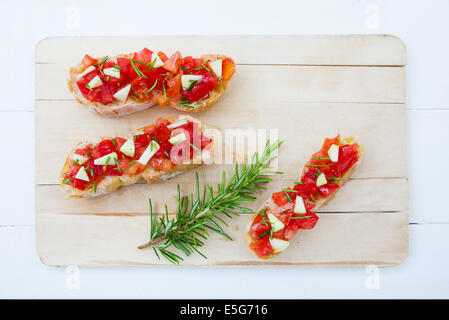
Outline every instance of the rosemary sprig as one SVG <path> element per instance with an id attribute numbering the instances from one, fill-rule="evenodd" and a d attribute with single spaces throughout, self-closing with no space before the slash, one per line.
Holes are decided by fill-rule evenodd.
<path id="1" fill-rule="evenodd" d="M 225 171 L 223 171 L 222 180 L 215 193 L 211 185 L 204 185 L 202 194 L 197 173 L 195 182 L 196 194 L 192 193 L 188 196 L 181 196 L 179 184 L 178 189 L 176 218 L 170 218 L 165 205 L 165 213 L 159 217 L 153 214 L 151 199 L 149 200 L 150 222 L 150 236 L 148 242 L 138 247 L 140 249 L 151 247 L 158 258 L 162 256 L 172 263 L 178 264 L 184 259 L 172 251 L 172 247 L 177 249 L 187 256 L 196 252 L 204 258 L 208 258 L 197 249 L 204 245 L 211 230 L 231 240 L 230 236 L 223 230 L 223 225 L 227 226 L 226 222 L 219 215 L 223 214 L 229 218 L 237 216 L 241 213 L 249 213 L 253 211 L 241 205 L 253 202 L 258 191 L 264 189 L 263 184 L 272 180 L 264 175 L 272 173 L 278 174 L 282 173 L 269 167 L 269 162 L 276 157 L 271 154 L 284 142 L 278 141 L 270 145 L 269 139 L 262 154 L 255 153 L 252 158 L 251 164 L 244 164 L 240 167 L 236 165 L 235 172 L 227 183 Z"/>

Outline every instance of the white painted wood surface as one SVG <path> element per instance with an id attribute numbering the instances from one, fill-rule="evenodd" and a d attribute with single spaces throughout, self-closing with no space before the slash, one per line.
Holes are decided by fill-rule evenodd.
<path id="1" fill-rule="evenodd" d="M 149 186 L 144 184 L 123 188 L 109 195 L 92 199 L 67 199 L 59 186 L 59 171 L 70 149 L 79 141 L 105 135 L 122 135 L 153 122 L 159 117 L 175 116 L 178 111 L 158 107 L 117 119 L 103 119 L 87 111 L 75 101 L 65 86 L 68 65 L 74 64 L 87 52 L 96 56 L 132 50 L 148 43 L 170 55 L 178 47 L 184 54 L 201 55 L 201 50 L 231 55 L 237 65 L 237 73 L 223 98 L 206 111 L 194 116 L 212 126 L 227 129 L 275 129 L 286 143 L 279 151 L 278 167 L 285 174 L 272 178 L 282 183 L 269 184 L 265 193 L 250 207 L 255 211 L 275 190 L 282 190 L 295 180 L 309 156 L 318 150 L 325 136 L 355 136 L 364 147 L 364 159 L 348 185 L 337 195 L 338 201 L 321 209 L 329 214 L 321 215 L 322 227 L 313 233 L 301 232 L 286 253 L 267 262 L 258 260 L 244 244 L 244 228 L 249 222 L 247 215 L 235 218 L 230 222 L 231 243 L 214 234 L 202 250 L 209 257 L 205 260 L 199 256 L 186 257 L 183 265 L 199 266 L 298 265 L 389 265 L 401 263 L 408 254 L 408 188 L 405 91 L 406 48 L 400 38 L 384 35 L 316 36 L 245 36 L 145 37 L 49 38 L 40 42 L 36 49 L 36 223 L 38 253 L 44 263 L 57 266 L 78 265 L 169 265 L 168 261 L 136 249 L 148 236 L 147 197 L 153 198 L 156 213 L 162 213 L 163 202 L 169 202 L 169 212 L 174 212 L 175 204 L 172 200 L 177 182 L 182 182 L 183 194 L 193 189 L 194 171 L 175 178 L 173 182 Z M 234 166 L 211 164 L 197 170 L 201 181 L 214 185 L 220 180 L 222 170 L 231 171 Z M 250 56 L 263 51 L 253 62 Z M 71 54 L 61 54 L 69 47 Z M 122 43 L 125 49 L 115 48 Z"/>
<path id="2" fill-rule="evenodd" d="M 208 6 L 184 6 L 183 10 L 172 12 L 175 23 L 166 25 L 160 30 L 160 15 L 152 10 L 134 10 L 132 4 L 117 11 L 113 5 L 106 7 L 90 1 L 57 2 L 45 0 L 31 4 L 24 0 L 0 3 L 1 28 L 0 35 L 9 45 L 0 52 L 3 61 L 20 60 L 20 64 L 9 63 L 3 66 L 4 72 L 13 78 L 0 78 L 1 89 L 13 93 L 4 97 L 0 103 L 0 132 L 3 137 L 10 137 L 11 132 L 16 132 L 14 139 L 2 139 L 0 144 L 3 149 L 13 150 L 19 171 L 3 170 L 3 177 L 7 184 L 2 184 L 2 194 L 0 222 L 0 298 L 205 298 L 257 298 L 449 298 L 449 246 L 449 217 L 445 208 L 449 186 L 437 182 L 438 172 L 429 168 L 429 155 L 437 150 L 442 159 L 449 158 L 448 149 L 442 148 L 449 140 L 449 90 L 448 66 L 449 42 L 438 40 L 449 38 L 449 3 L 444 0 L 428 2 L 403 0 L 386 3 L 380 0 L 354 2 L 350 0 L 337 2 L 330 0 L 307 2 L 297 1 L 280 7 L 271 2 L 258 6 L 258 15 L 250 14 L 252 6 L 240 1 L 228 1 L 230 6 L 222 8 L 223 15 L 211 18 Z M 69 290 L 67 282 L 73 274 L 70 270 L 45 267 L 37 257 L 34 230 L 34 153 L 28 151 L 34 148 L 34 77 L 26 75 L 34 74 L 34 45 L 44 37 L 59 35 L 126 35 L 147 34 L 157 29 L 159 34 L 269 34 L 392 33 L 403 39 L 408 48 L 407 93 L 409 140 L 410 206 L 410 256 L 404 263 L 396 267 L 380 269 L 380 289 L 368 289 L 365 285 L 369 275 L 366 268 L 281 268 L 267 268 L 255 270 L 251 268 L 215 269 L 173 268 L 80 268 L 80 289 Z M 124 19 L 122 23 L 104 28 L 98 25 L 96 13 L 100 10 L 113 19 Z M 80 12 L 80 22 L 78 28 L 67 22 L 78 8 Z M 268 277 L 286 284 L 280 287 L 260 280 Z M 10 158 L 0 157 L 1 168 L 10 168 Z M 194 21 L 188 17 L 200 12 L 204 19 Z M 172 281 L 179 285 L 175 293 L 166 283 Z M 148 1 L 134 3 L 145 9 Z M 234 23 L 228 23 L 232 11 Z M 214 282 L 214 290 L 210 290 L 209 282 Z M 429 18 L 422 17 L 422 12 L 427 12 Z"/>

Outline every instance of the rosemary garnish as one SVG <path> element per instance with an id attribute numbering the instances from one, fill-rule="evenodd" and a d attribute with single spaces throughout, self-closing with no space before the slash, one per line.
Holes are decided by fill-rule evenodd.
<path id="1" fill-rule="evenodd" d="M 94 193 L 96 193 L 97 187 L 97 182 L 95 182 L 94 185 Z"/>
<path id="2" fill-rule="evenodd" d="M 294 217 L 289 218 L 291 219 L 303 219 L 313 217 L 311 216 L 296 216 Z"/>
<path id="3" fill-rule="evenodd" d="M 116 139 L 111 139 L 112 142 L 114 146 L 117 146 L 117 144 L 115 140 Z"/>
<path id="4" fill-rule="evenodd" d="M 192 73 L 192 71 L 180 65 L 179 67 L 185 71 L 190 72 L 188 73 Z"/>
<path id="5" fill-rule="evenodd" d="M 301 185 L 304 183 L 300 181 L 295 181 L 294 184 L 296 185 L 297 184 Z"/>
<path id="6" fill-rule="evenodd" d="M 263 176 L 267 174 L 280 173 L 269 167 L 269 163 L 275 156 L 270 155 L 283 143 L 278 141 L 271 145 L 268 141 L 260 158 L 258 153 L 254 154 L 250 165 L 244 164 L 239 168 L 237 164 L 233 176 L 226 183 L 226 174 L 223 170 L 222 180 L 215 193 L 211 185 L 204 185 L 204 190 L 201 197 L 198 174 L 195 181 L 196 197 L 193 193 L 189 196 L 181 196 L 179 184 L 178 188 L 176 218 L 169 218 L 167 206 L 165 206 L 165 215 L 157 216 L 153 214 L 151 199 L 149 200 L 150 222 L 150 229 L 149 242 L 137 247 L 141 249 L 151 247 L 158 258 L 162 256 L 172 263 L 177 264 L 183 261 L 182 257 L 170 250 L 173 247 L 179 250 L 187 256 L 195 252 L 206 258 L 198 249 L 210 235 L 208 231 L 212 231 L 232 240 L 219 224 L 228 225 L 219 215 L 221 213 L 230 218 L 237 216 L 241 213 L 249 213 L 253 211 L 241 205 L 254 202 L 256 193 L 263 188 L 262 182 L 267 182 L 272 180 Z"/>
<path id="7" fill-rule="evenodd" d="M 309 164 L 309 166 L 316 167 L 325 167 L 330 166 L 335 164 L 336 163 L 331 163 L 329 164 L 321 164 L 323 165 L 317 164 Z"/>
<path id="8" fill-rule="evenodd" d="M 289 189 L 285 189 L 282 191 L 289 192 L 298 193 L 298 191 L 297 190 Z"/>
<path id="9" fill-rule="evenodd" d="M 285 196 L 286 196 L 288 201 L 291 202 L 292 202 L 292 200 L 290 196 L 287 192 L 284 192 Z"/>
<path id="10" fill-rule="evenodd" d="M 132 66 L 138 76 L 143 77 L 146 79 L 148 78 L 135 66 L 134 62 L 140 63 L 146 65 L 145 63 L 132 59 L 129 59 Z"/>
<path id="11" fill-rule="evenodd" d="M 146 90 L 145 93 L 149 93 L 150 92 L 156 87 L 158 81 L 157 78 L 155 82 L 152 86 L 152 87 Z"/>
<path id="12" fill-rule="evenodd" d="M 271 229 L 270 229 L 266 231 L 259 236 L 259 239 L 261 239 L 270 233 Z"/>
<path id="13" fill-rule="evenodd" d="M 190 104 L 192 102 L 187 99 L 183 97 L 181 97 L 180 100 L 180 104 L 186 106 Z"/>
<path id="14" fill-rule="evenodd" d="M 71 183 L 71 178 L 67 178 L 63 180 L 63 182 L 64 184 Z"/>
<path id="15" fill-rule="evenodd" d="M 334 181 L 338 181 L 342 178 L 338 177 L 330 177 L 332 178 L 328 178 L 328 180 Z"/>

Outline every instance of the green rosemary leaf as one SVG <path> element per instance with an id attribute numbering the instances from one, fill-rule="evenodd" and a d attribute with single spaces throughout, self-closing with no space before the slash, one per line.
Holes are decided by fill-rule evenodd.
<path id="1" fill-rule="evenodd" d="M 138 247 L 140 249 L 151 247 L 158 258 L 163 257 L 168 261 L 174 264 L 182 263 L 183 259 L 172 250 L 177 250 L 186 256 L 196 253 L 205 258 L 207 257 L 197 249 L 204 245 L 211 232 L 215 232 L 228 239 L 233 240 L 225 231 L 228 223 L 222 218 L 236 216 L 243 212 L 253 212 L 246 207 L 242 206 L 255 200 L 255 195 L 264 187 L 261 185 L 272 180 L 265 174 L 270 173 L 276 173 L 276 171 L 269 167 L 269 161 L 275 158 L 271 153 L 283 143 L 279 141 L 272 144 L 267 141 L 264 152 L 253 156 L 254 162 L 250 165 L 236 166 L 235 172 L 228 180 L 223 170 L 222 178 L 215 191 L 211 185 L 204 185 L 200 187 L 198 175 L 196 173 L 195 186 L 195 192 L 188 195 L 182 196 L 178 184 L 177 193 L 177 198 L 176 218 L 170 218 L 166 209 L 165 214 L 158 216 L 153 214 L 151 200 L 149 201 L 150 221 L 150 233 L 148 242 Z"/>

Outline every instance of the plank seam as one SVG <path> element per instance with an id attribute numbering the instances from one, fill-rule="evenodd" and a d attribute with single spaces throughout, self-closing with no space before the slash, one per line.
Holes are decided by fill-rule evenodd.
<path id="1" fill-rule="evenodd" d="M 141 213 L 84 213 L 68 212 L 64 213 L 40 212 L 42 213 L 36 212 L 36 215 L 43 215 L 50 214 L 54 215 L 77 216 L 94 216 L 117 217 L 121 218 L 126 217 L 142 217 L 149 216 L 149 212 Z M 322 211 L 315 212 L 319 214 L 330 215 L 337 214 L 341 215 L 369 214 L 407 214 L 408 216 L 408 211 L 402 210 L 391 211 L 385 210 L 387 211 Z M 255 213 L 246 213 L 240 212 L 239 215 L 242 216 L 249 216 Z M 163 212 L 158 213 L 154 212 L 155 214 L 159 215 L 166 214 Z M 173 216 L 177 213 L 169 213 L 169 216 Z"/>

